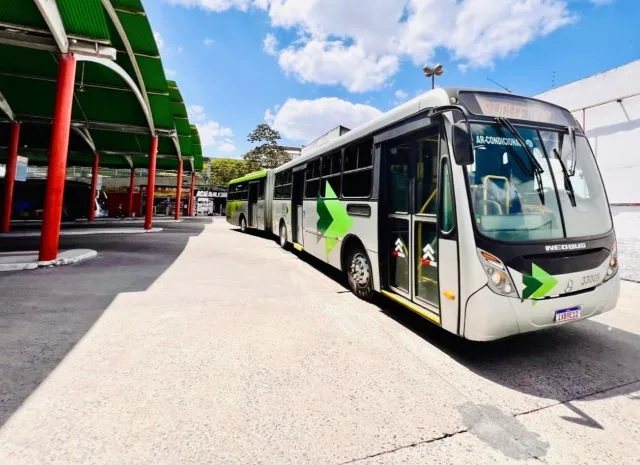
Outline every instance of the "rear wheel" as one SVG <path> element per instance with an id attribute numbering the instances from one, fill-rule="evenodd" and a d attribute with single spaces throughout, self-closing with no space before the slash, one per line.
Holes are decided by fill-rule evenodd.
<path id="1" fill-rule="evenodd" d="M 368 256 L 362 248 L 358 247 L 352 250 L 348 256 L 346 272 L 350 288 L 355 295 L 364 300 L 370 301 L 373 296 L 373 277 L 371 265 Z"/>
<path id="2" fill-rule="evenodd" d="M 286 225 L 283 223 L 280 224 L 279 233 L 279 243 L 282 248 L 286 248 L 288 243 L 287 230 Z"/>
<path id="3" fill-rule="evenodd" d="M 242 232 L 246 232 L 247 230 L 247 224 L 246 220 L 244 216 L 241 216 L 240 221 L 240 228 Z"/>

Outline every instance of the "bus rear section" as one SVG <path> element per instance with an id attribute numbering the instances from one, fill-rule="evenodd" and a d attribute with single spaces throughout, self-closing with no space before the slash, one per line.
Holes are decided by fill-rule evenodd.
<path id="1" fill-rule="evenodd" d="M 230 181 L 228 187 L 228 194 L 226 212 L 226 217 L 228 222 L 239 227 L 243 232 L 250 228 L 262 230 L 270 230 L 270 223 L 268 217 L 269 210 L 268 207 L 267 189 L 269 170 L 261 170 Z"/>

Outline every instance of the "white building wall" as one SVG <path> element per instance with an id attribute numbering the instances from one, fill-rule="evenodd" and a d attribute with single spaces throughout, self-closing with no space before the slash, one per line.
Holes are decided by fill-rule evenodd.
<path id="1" fill-rule="evenodd" d="M 585 130 L 595 154 L 604 179 L 610 203 L 614 204 L 627 203 L 640 203 L 640 95 L 624 98 L 631 95 L 640 93 L 640 60 L 623 66 L 546 92 L 535 97 L 569 108 Z M 621 102 L 614 101 L 603 105 L 599 103 L 622 98 Z M 582 109 L 593 105 L 599 105 L 592 108 Z"/>

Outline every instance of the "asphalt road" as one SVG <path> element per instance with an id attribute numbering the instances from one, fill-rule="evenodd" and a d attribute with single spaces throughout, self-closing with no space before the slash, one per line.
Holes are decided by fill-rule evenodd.
<path id="1" fill-rule="evenodd" d="M 626 282 L 618 309 L 596 319 L 487 344 L 468 343 L 445 333 L 402 308 L 382 300 L 375 305 L 364 303 L 346 291 L 339 276 L 315 262 L 281 250 L 273 240 L 232 230 L 219 218 L 209 226 L 190 219 L 159 234 L 101 239 L 100 259 L 67 268 L 0 276 L 0 393 L 6 422 L 0 430 L 0 464 L 39 464 L 377 464 L 639 464 L 638 437 L 640 433 L 640 317 L 637 311 L 640 285 Z"/>

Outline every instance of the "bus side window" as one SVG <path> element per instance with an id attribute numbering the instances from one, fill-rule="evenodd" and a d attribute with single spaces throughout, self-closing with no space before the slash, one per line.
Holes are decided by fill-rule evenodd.
<path id="1" fill-rule="evenodd" d="M 373 145 L 373 140 L 369 138 L 356 145 L 353 145 L 346 148 L 344 154 L 342 185 L 342 198 L 367 198 L 371 195 L 373 184 L 373 159 L 372 155 Z"/>

